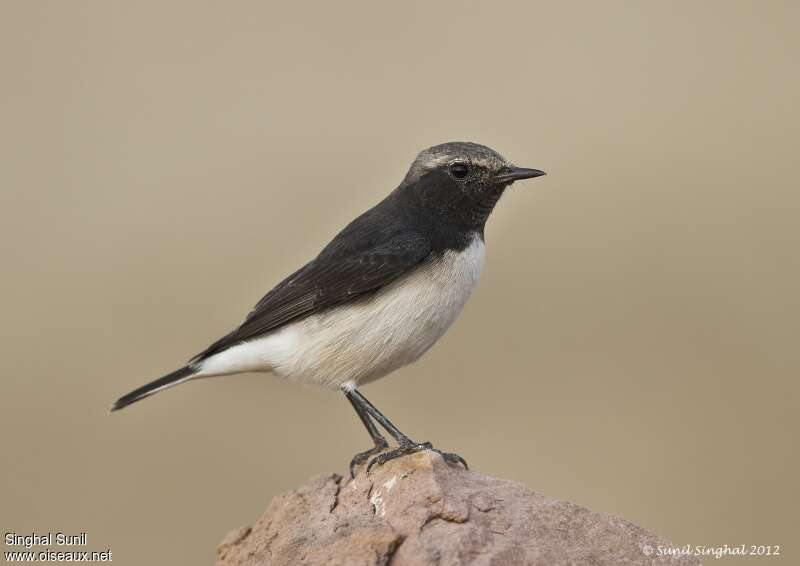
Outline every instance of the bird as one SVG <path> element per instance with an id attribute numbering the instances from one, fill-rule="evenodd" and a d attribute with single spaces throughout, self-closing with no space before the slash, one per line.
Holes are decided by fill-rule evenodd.
<path id="1" fill-rule="evenodd" d="M 365 471 L 401 456 L 427 450 L 437 451 L 448 464 L 468 466 L 461 456 L 434 448 L 432 443 L 412 441 L 357 389 L 419 359 L 451 327 L 475 288 L 484 264 L 485 249 L 484 232 L 486 221 L 506 189 L 515 182 L 545 175 L 542 170 L 516 166 L 489 147 L 471 142 L 448 142 L 425 149 L 416 156 L 401 183 L 384 199 L 349 223 L 308 263 L 284 279 L 258 301 L 239 326 L 190 359 L 186 365 L 120 397 L 110 408 L 113 412 L 166 389 L 194 379 L 250 372 L 270 372 L 284 379 L 338 391 L 350 402 L 372 439 L 373 447 L 352 457 L 349 471 L 354 478 L 357 467 L 368 461 Z M 378 426 L 391 436 L 397 446 L 392 450 Z"/>

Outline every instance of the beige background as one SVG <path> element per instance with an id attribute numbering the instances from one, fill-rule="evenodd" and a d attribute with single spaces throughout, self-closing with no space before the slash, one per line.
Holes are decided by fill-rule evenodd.
<path id="1" fill-rule="evenodd" d="M 261 294 L 318 251 L 341 227 L 396 186 L 418 149 L 462 138 L 488 144 L 522 165 L 543 168 L 550 176 L 513 187 L 487 225 L 488 262 L 479 288 L 453 330 L 419 363 L 365 389 L 366 394 L 411 436 L 463 454 L 478 471 L 519 480 L 540 492 L 627 517 L 682 545 L 781 544 L 783 557 L 763 563 L 797 563 L 798 392 L 800 299 L 798 163 L 800 10 L 795 2 L 335 3 L 5 2 L 0 13 L 0 221 L 2 258 L 0 530 L 88 532 L 89 550 L 111 548 L 118 564 L 208 564 L 228 529 L 255 521 L 272 496 L 322 472 L 343 470 L 353 453 L 368 446 L 368 438 L 348 404 L 338 396 L 253 375 L 187 384 L 110 417 L 105 411 L 115 397 L 173 368 L 236 324 Z"/>

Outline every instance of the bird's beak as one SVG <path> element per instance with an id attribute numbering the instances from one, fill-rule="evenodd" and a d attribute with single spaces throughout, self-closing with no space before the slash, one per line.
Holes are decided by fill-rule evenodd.
<path id="1" fill-rule="evenodd" d="M 518 180 L 533 178 L 545 175 L 546 173 L 538 169 L 526 168 L 511 166 L 506 166 L 494 177 L 494 181 L 498 183 L 511 183 Z"/>

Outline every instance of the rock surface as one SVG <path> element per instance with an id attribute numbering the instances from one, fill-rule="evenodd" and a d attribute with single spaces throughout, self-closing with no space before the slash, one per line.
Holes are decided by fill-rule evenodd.
<path id="1" fill-rule="evenodd" d="M 445 464 L 437 454 L 424 452 L 391 461 L 372 470 L 369 476 L 362 469 L 354 480 L 334 474 L 316 477 L 300 488 L 274 498 L 257 524 L 230 532 L 218 549 L 217 566 L 330 565 L 366 566 L 371 565 L 548 565 L 694 565 L 700 562 L 690 557 L 659 557 L 646 554 L 648 550 L 673 545 L 623 519 L 603 513 L 597 513 L 568 502 L 549 499 L 512 481 L 488 477 Z"/>

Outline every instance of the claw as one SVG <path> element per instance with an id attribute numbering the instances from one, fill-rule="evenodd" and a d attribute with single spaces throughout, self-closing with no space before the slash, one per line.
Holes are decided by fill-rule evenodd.
<path id="1" fill-rule="evenodd" d="M 467 463 L 460 455 L 453 453 L 443 452 L 437 449 L 431 449 L 437 453 L 449 464 L 461 464 L 466 470 L 470 470 Z"/>
<path id="2" fill-rule="evenodd" d="M 437 453 L 449 464 L 459 464 L 463 465 L 465 469 L 469 469 L 465 460 L 460 456 L 453 453 L 443 452 L 434 448 L 430 442 L 425 442 L 421 443 L 411 443 L 402 445 L 395 449 L 378 455 L 369 462 L 366 471 L 368 475 L 373 466 L 377 465 L 381 465 L 393 459 L 406 455 L 422 451 L 429 450 Z"/>
<path id="3" fill-rule="evenodd" d="M 388 444 L 384 439 L 382 442 L 376 442 L 376 444 L 373 448 L 357 454 L 353 457 L 350 463 L 349 468 L 351 479 L 355 479 L 355 468 L 359 465 L 363 464 L 369 457 L 379 453 L 389 447 Z"/>

